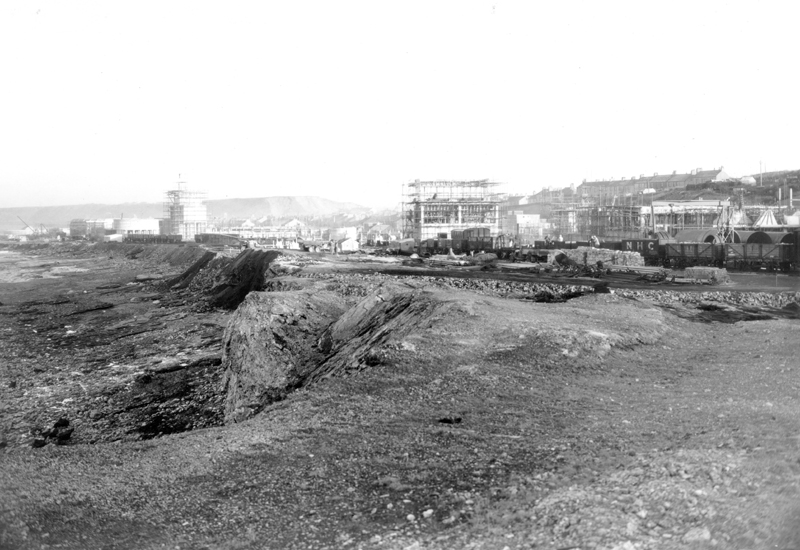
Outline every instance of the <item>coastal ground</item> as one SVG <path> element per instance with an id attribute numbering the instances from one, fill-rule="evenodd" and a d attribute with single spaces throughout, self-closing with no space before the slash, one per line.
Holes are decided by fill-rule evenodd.
<path id="1" fill-rule="evenodd" d="M 345 295 L 393 281 L 417 285 L 449 304 L 447 316 L 420 320 L 418 329 L 383 346 L 371 368 L 298 390 L 245 422 L 223 425 L 222 338 L 232 313 L 201 301 L 199 286 L 170 290 L 162 281 L 183 272 L 203 250 L 65 245 L 61 247 L 5 249 L 0 264 L 0 548 L 549 548 L 800 548 L 800 373 L 796 277 L 740 275 L 727 287 L 664 286 L 634 282 L 602 295 L 590 292 L 593 281 L 548 279 L 534 274 L 407 268 L 391 261 L 302 255 L 280 259 L 295 277 L 325 281 Z M 540 299 L 545 290 L 567 284 L 576 298 L 548 303 Z"/>

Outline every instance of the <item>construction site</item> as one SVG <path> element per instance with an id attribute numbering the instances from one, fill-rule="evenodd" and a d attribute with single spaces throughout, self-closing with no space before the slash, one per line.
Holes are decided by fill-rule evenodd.
<path id="1" fill-rule="evenodd" d="M 163 218 L 164 227 L 160 234 L 173 235 L 181 235 L 184 240 L 194 241 L 195 235 L 207 232 L 208 216 L 207 208 L 204 202 L 207 198 L 206 192 L 191 189 L 186 182 L 178 181 L 174 188 L 166 192 L 166 199 L 163 206 Z"/>
<path id="2" fill-rule="evenodd" d="M 403 186 L 403 236 L 420 241 L 431 239 L 449 239 L 453 231 L 462 231 L 468 229 L 486 229 L 491 236 L 496 236 L 500 229 L 500 208 L 502 197 L 495 191 L 499 183 L 485 180 L 461 181 L 444 180 L 426 181 L 415 180 Z"/>
<path id="3" fill-rule="evenodd" d="M 645 205 L 596 205 L 580 203 L 557 203 L 552 206 L 550 220 L 554 228 L 554 232 L 569 238 L 587 237 L 591 235 L 612 239 L 623 239 L 642 238 L 649 235 L 660 234 L 674 236 L 680 231 L 694 229 L 708 229 L 717 226 L 721 220 L 726 220 L 731 206 L 731 200 L 721 200 L 711 201 L 704 200 L 684 201 L 652 201 Z M 747 218 L 744 216 L 736 216 L 737 220 Z"/>
<path id="4" fill-rule="evenodd" d="M 774 207 L 763 205 L 742 205 L 741 200 L 719 199 L 715 200 L 653 200 L 646 206 L 569 204 L 555 204 L 551 207 L 550 218 L 555 233 L 562 234 L 568 239 L 581 240 L 591 235 L 609 239 L 624 239 L 643 238 L 647 236 L 674 237 L 685 231 L 714 230 L 723 233 L 730 230 L 765 229 L 779 230 L 785 226 L 798 226 L 798 216 L 793 209 L 787 213 L 775 212 Z"/>
<path id="5" fill-rule="evenodd" d="M 794 179 L 787 177 L 770 183 L 768 187 L 756 186 L 754 177 L 732 179 L 721 171 L 698 171 L 691 173 L 626 180 L 584 182 L 576 189 L 553 193 L 536 201 L 548 207 L 547 216 L 555 233 L 577 240 L 593 235 L 609 239 L 625 239 L 651 237 L 671 238 L 688 231 L 713 230 L 722 235 L 731 231 L 756 229 L 773 230 L 800 225 L 800 219 L 794 203 Z"/>

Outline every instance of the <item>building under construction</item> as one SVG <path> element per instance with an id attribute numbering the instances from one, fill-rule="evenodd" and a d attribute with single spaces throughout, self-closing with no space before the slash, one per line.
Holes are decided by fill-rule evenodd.
<path id="1" fill-rule="evenodd" d="M 453 230 L 459 231 L 475 228 L 488 229 L 490 236 L 495 236 L 499 233 L 500 211 L 500 198 L 495 190 L 499 183 L 486 180 L 464 181 L 424 181 L 416 180 L 405 185 L 403 189 L 403 234 L 405 238 L 411 238 L 421 241 L 428 239 L 450 239 Z"/>
<path id="2" fill-rule="evenodd" d="M 183 240 L 193 241 L 196 234 L 205 233 L 208 222 L 207 208 L 204 202 L 207 197 L 205 192 L 190 190 L 188 185 L 184 182 L 177 182 L 174 188 L 167 191 L 164 206 L 164 227 L 161 232 L 170 235 L 181 235 Z"/>
<path id="3" fill-rule="evenodd" d="M 613 239 L 631 239 L 642 238 L 654 234 L 673 235 L 682 230 L 715 228 L 719 223 L 720 216 L 731 207 L 730 200 L 716 200 L 665 200 L 655 201 L 649 200 L 647 204 L 629 204 L 593 205 L 579 202 L 555 204 L 551 207 L 551 220 L 556 233 L 562 233 L 565 238 L 581 240 L 591 235 Z"/>

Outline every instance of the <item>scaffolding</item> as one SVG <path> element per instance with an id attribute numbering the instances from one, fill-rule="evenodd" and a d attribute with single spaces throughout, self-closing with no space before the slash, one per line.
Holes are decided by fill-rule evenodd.
<path id="1" fill-rule="evenodd" d="M 453 231 L 475 228 L 487 228 L 491 236 L 498 236 L 500 229 L 500 211 L 501 196 L 493 190 L 500 184 L 486 180 L 462 181 L 424 181 L 416 180 L 403 186 L 403 236 L 421 241 L 429 239 L 450 239 Z"/>
<path id="2" fill-rule="evenodd" d="M 208 197 L 204 191 L 192 191 L 186 182 L 178 181 L 174 188 L 166 192 L 166 200 L 164 204 L 165 233 L 171 235 L 181 235 L 183 240 L 193 241 L 196 234 L 205 233 L 208 222 L 207 208 L 203 201 Z"/>
<path id="3" fill-rule="evenodd" d="M 570 233 L 579 239 L 585 239 L 592 235 L 608 239 L 643 238 L 659 233 L 673 236 L 680 231 L 689 230 L 714 228 L 723 209 L 727 212 L 730 205 L 729 200 L 672 200 L 649 201 L 645 204 L 634 204 L 638 201 L 629 200 L 618 204 L 592 205 L 586 204 L 554 208 L 554 226 L 562 228 L 565 236 Z M 747 226 L 747 221 L 737 222 Z"/>
<path id="4" fill-rule="evenodd" d="M 566 236 L 575 234 L 579 232 L 579 215 L 578 213 L 581 208 L 581 204 L 573 201 L 556 201 L 550 204 L 549 217 L 554 237 L 559 235 Z"/>

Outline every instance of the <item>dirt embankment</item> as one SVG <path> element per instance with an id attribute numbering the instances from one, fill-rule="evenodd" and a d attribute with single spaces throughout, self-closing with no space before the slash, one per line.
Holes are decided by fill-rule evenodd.
<path id="1" fill-rule="evenodd" d="M 0 286 L 0 328 L 4 335 L 0 409 L 5 445 L 0 474 L 0 544 L 18 548 L 64 547 L 355 548 L 721 548 L 799 547 L 800 469 L 797 465 L 797 343 L 790 299 L 775 298 L 775 308 L 758 306 L 765 317 L 722 324 L 708 316 L 748 313 L 747 296 L 710 293 L 693 301 L 665 294 L 597 293 L 590 286 L 440 277 L 355 272 L 309 255 L 270 257 L 251 252 L 236 259 L 200 254 L 175 267 L 142 251 L 130 256 L 117 249 L 85 257 L 87 273 Z"/>

